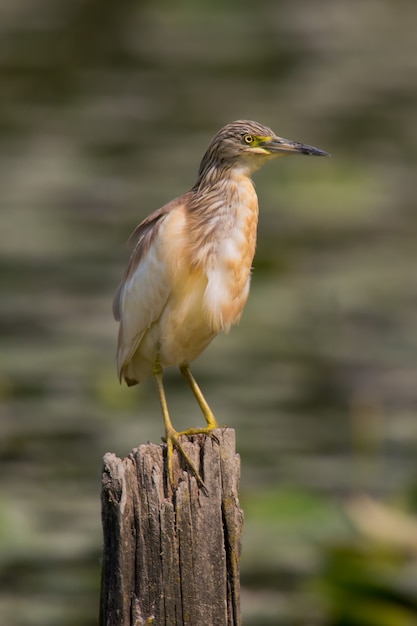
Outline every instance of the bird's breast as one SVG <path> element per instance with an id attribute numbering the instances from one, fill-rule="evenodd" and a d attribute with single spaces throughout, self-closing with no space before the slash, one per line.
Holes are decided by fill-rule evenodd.
<path id="1" fill-rule="evenodd" d="M 256 238 L 258 218 L 258 202 L 254 187 L 249 178 L 234 181 L 230 189 L 225 194 L 226 201 L 218 216 L 217 226 L 213 231 L 213 242 L 206 260 L 207 286 L 204 295 L 204 308 L 214 329 L 218 332 L 222 330 L 228 331 L 230 326 L 239 321 L 249 293 L 249 288 L 251 268 L 256 246 Z"/>

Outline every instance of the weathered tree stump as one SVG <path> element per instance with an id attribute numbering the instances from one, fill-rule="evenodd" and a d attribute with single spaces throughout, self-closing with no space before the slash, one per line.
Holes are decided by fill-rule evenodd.
<path id="1" fill-rule="evenodd" d="M 230 429 L 217 429 L 214 439 L 199 435 L 183 442 L 184 447 L 200 471 L 207 489 L 207 494 L 199 488 L 194 477 L 174 451 L 174 479 L 176 487 L 173 491 L 167 479 L 164 445 L 143 444 L 123 460 L 108 452 L 104 458 L 102 486 L 102 517 L 104 538 L 100 622 L 101 626 L 138 626 L 149 624 L 160 626 L 237 626 L 241 624 L 239 566 L 243 513 L 239 507 L 238 490 L 240 471 L 239 457 L 235 452 L 235 432 Z"/>

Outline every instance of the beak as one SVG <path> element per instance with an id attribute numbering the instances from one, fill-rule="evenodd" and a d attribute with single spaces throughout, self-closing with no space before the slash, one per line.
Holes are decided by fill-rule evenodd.
<path id="1" fill-rule="evenodd" d="M 266 141 L 263 145 L 264 149 L 268 150 L 271 154 L 276 155 L 288 156 L 292 154 L 300 154 L 318 156 L 330 156 L 330 154 L 315 147 L 278 137 L 273 137 L 270 141 Z"/>

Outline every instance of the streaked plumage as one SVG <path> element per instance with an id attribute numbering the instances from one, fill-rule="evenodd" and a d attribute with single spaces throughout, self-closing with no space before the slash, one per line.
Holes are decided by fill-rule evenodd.
<path id="1" fill-rule="evenodd" d="M 239 321 L 248 296 L 252 261 L 255 252 L 258 215 L 258 201 L 250 175 L 267 160 L 293 153 L 327 155 L 316 148 L 278 138 L 269 128 L 252 121 L 237 121 L 226 126 L 216 134 L 202 160 L 197 181 L 190 191 L 157 210 L 138 225 L 129 240 L 134 248 L 126 274 L 116 293 L 113 306 L 115 319 L 120 321 L 117 358 L 119 378 L 132 386 L 153 374 L 156 380 L 164 415 L 166 435 L 170 449 L 175 445 L 183 452 L 168 415 L 162 383 L 162 369 L 171 366 L 178 366 L 189 383 L 205 415 L 207 427 L 197 431 L 207 433 L 218 425 L 187 367 L 207 346 L 219 332 L 229 330 L 231 325 Z M 200 483 L 198 472 L 183 453 Z M 171 458 L 168 454 L 169 473 L 172 482 Z M 193 434 L 197 429 L 191 429 L 183 434 Z"/>

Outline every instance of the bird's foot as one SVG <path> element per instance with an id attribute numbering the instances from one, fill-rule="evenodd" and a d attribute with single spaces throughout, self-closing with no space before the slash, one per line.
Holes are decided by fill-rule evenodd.
<path id="1" fill-rule="evenodd" d="M 220 428 L 218 424 L 214 426 L 210 426 L 199 428 L 190 428 L 184 431 L 179 432 L 177 436 L 185 436 L 189 437 L 200 434 L 203 434 L 210 437 L 212 439 L 217 443 L 219 443 L 218 439 L 214 433 L 213 430 L 217 428 Z"/>
<path id="2" fill-rule="evenodd" d="M 169 481 L 172 487 L 174 486 L 172 457 L 174 447 L 176 448 L 183 458 L 193 474 L 200 488 L 207 494 L 207 489 L 196 466 L 190 457 L 186 452 L 179 439 L 183 436 L 189 437 L 200 434 L 207 435 L 219 443 L 218 439 L 213 432 L 213 427 L 209 426 L 204 428 L 192 428 L 178 432 L 173 429 L 168 431 L 162 439 L 167 445 L 167 461 Z"/>

